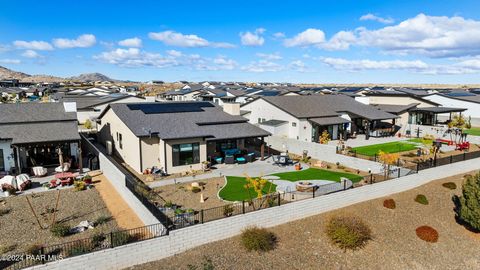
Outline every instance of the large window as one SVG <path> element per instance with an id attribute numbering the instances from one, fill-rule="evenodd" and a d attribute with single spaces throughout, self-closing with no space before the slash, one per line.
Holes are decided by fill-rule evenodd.
<path id="1" fill-rule="evenodd" d="M 0 149 L 0 171 L 4 171 L 5 170 L 4 161 L 3 149 Z"/>
<path id="2" fill-rule="evenodd" d="M 196 164 L 200 163 L 199 143 L 191 143 L 187 144 L 177 144 L 172 146 L 173 167 L 174 166 L 180 166 L 185 165 Z"/>

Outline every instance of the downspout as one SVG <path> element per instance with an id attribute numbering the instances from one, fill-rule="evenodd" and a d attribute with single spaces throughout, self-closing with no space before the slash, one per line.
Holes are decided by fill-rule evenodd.
<path id="1" fill-rule="evenodd" d="M 140 172 L 144 173 L 143 172 L 143 163 L 142 152 L 142 148 L 141 139 L 139 136 L 139 145 L 140 161 Z"/>
<path id="2" fill-rule="evenodd" d="M 164 144 L 164 170 L 165 174 L 168 174 L 167 167 L 168 169 L 167 156 L 166 142 L 167 141 L 163 140 Z"/>

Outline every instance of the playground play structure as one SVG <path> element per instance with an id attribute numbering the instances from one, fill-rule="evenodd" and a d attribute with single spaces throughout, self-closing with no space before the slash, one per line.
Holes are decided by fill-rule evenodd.
<path id="1" fill-rule="evenodd" d="M 450 128 L 446 130 L 447 131 L 443 134 L 443 138 L 438 138 L 434 141 L 437 143 L 444 144 L 451 146 L 455 145 L 455 150 L 469 150 L 470 146 L 470 143 L 466 140 L 467 136 L 468 135 L 462 131 L 464 130 L 455 128 Z M 449 137 L 449 140 L 444 138 Z"/>

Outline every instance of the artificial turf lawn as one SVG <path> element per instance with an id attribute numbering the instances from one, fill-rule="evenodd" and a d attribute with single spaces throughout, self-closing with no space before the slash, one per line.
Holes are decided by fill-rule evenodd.
<path id="1" fill-rule="evenodd" d="M 464 132 L 470 135 L 479 136 L 480 136 L 480 127 L 471 127 L 473 128 L 464 130 Z"/>
<path id="2" fill-rule="evenodd" d="M 230 201 L 236 201 L 249 200 L 257 197 L 257 195 L 253 188 L 250 188 L 250 198 L 248 193 L 244 186 L 247 184 L 246 177 L 227 176 L 227 182 L 225 186 L 220 190 L 219 195 L 222 199 Z M 263 193 L 266 194 L 270 192 L 276 192 L 276 185 L 271 183 L 272 182 L 268 182 L 263 189 Z"/>
<path id="3" fill-rule="evenodd" d="M 301 180 L 329 180 L 339 182 L 341 177 L 347 178 L 354 182 L 359 182 L 362 178 L 362 176 L 348 173 L 338 172 L 314 168 L 310 168 L 305 170 L 273 174 L 271 175 L 278 176 L 280 179 L 294 182 Z M 239 201 L 251 199 L 248 192 L 244 187 L 247 182 L 245 177 L 227 176 L 227 184 L 220 190 L 219 195 L 222 199 L 230 201 Z M 268 181 L 262 191 L 265 194 L 276 191 L 276 185 Z M 250 190 L 250 196 L 255 199 L 256 195 L 252 187 Z"/>
<path id="4" fill-rule="evenodd" d="M 349 179 L 353 182 L 358 182 L 364 177 L 349 173 L 331 171 L 322 169 L 313 168 L 309 168 L 305 170 L 281 173 L 271 174 L 277 176 L 281 179 L 291 181 L 293 182 L 301 180 L 329 180 L 333 181 L 340 182 L 341 176 Z"/>
<path id="5" fill-rule="evenodd" d="M 351 150 L 357 151 L 355 152 L 362 155 L 370 156 L 374 156 L 374 155 L 379 153 L 379 151 L 382 151 L 386 153 L 394 153 L 414 150 L 415 149 L 417 148 L 417 145 L 413 143 L 410 143 L 402 141 L 397 141 L 399 142 L 391 142 L 387 143 L 370 145 L 366 146 L 356 147 Z M 410 142 L 414 142 L 416 141 L 412 141 Z"/>

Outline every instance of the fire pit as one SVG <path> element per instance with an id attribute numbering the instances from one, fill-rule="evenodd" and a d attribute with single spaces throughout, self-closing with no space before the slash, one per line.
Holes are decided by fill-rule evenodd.
<path id="1" fill-rule="evenodd" d="M 308 182 L 297 182 L 296 185 L 296 190 L 300 192 L 312 192 L 318 188 L 318 186 L 313 184 L 314 183 Z"/>

